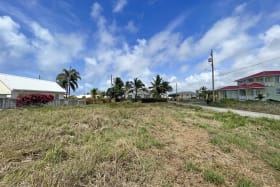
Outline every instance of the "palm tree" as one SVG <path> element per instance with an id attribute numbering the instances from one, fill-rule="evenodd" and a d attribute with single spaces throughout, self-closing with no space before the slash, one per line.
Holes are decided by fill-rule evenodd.
<path id="1" fill-rule="evenodd" d="M 126 81 L 125 86 L 125 91 L 127 92 L 131 90 L 132 86 L 132 82 L 130 81 Z"/>
<path id="2" fill-rule="evenodd" d="M 118 100 L 122 97 L 123 97 L 125 89 L 124 91 L 124 84 L 121 78 L 120 77 L 116 77 L 114 80 L 114 83 L 112 87 L 107 89 L 107 90 L 106 94 L 110 96 L 112 98 L 116 98 L 114 99 Z"/>
<path id="3" fill-rule="evenodd" d="M 97 93 L 98 95 L 98 88 L 93 88 L 91 91 L 91 96 L 95 101 L 96 98 Z"/>
<path id="4" fill-rule="evenodd" d="M 135 92 L 135 99 L 137 99 L 138 90 L 145 90 L 145 85 L 140 79 L 136 78 L 134 78 L 134 80 L 130 82 L 131 88 L 129 91 L 130 92 Z"/>
<path id="5" fill-rule="evenodd" d="M 169 85 L 170 83 L 166 81 L 165 81 L 158 75 L 152 80 L 154 81 L 150 83 L 153 85 L 149 88 L 152 88 L 152 93 L 154 93 L 156 97 L 160 97 L 160 95 L 165 93 L 169 91 L 171 91 L 174 89 Z"/>
<path id="6" fill-rule="evenodd" d="M 71 66 L 69 70 L 65 69 L 63 69 L 61 73 L 58 74 L 56 78 L 56 82 L 63 88 L 66 90 L 66 97 L 70 96 L 71 88 L 74 92 L 78 86 L 78 80 L 82 80 L 81 79 L 79 72 L 77 70 L 73 69 L 72 70 Z"/>

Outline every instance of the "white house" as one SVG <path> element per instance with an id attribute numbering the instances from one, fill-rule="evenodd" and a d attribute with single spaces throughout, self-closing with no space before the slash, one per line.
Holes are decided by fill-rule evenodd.
<path id="1" fill-rule="evenodd" d="M 52 94 L 55 98 L 56 99 L 64 99 L 65 90 L 59 86 L 56 82 L 43 80 L 24 77 L 5 74 L 0 73 L 0 98 L 15 98 L 15 99 L 20 95 L 33 94 L 37 93 Z"/>
<path id="2" fill-rule="evenodd" d="M 151 96 L 150 92 L 147 90 L 143 90 L 141 89 L 137 91 L 137 97 L 140 98 L 150 98 Z M 135 99 L 135 95 L 136 95 L 134 90 L 130 92 L 128 91 L 125 92 L 125 98 L 128 99 Z"/>

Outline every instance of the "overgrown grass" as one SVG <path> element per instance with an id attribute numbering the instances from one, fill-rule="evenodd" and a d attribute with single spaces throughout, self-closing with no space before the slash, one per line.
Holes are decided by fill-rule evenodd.
<path id="1" fill-rule="evenodd" d="M 258 119 L 242 117 L 232 113 L 219 113 L 203 110 L 197 107 L 177 107 L 163 103 L 153 104 L 131 103 L 121 103 L 98 104 L 90 106 L 27 108 L 16 110 L 6 110 L 0 111 L 0 186 L 156 186 L 160 185 L 167 186 L 177 186 L 188 185 L 191 178 L 193 186 L 212 184 L 217 185 L 257 186 L 256 184 L 271 186 L 275 186 L 280 169 L 280 123 L 276 120 L 269 120 L 264 118 Z M 230 167 L 229 160 L 235 160 L 234 165 L 241 168 L 245 167 L 248 172 L 241 175 L 238 169 Z M 265 164 L 266 172 L 256 171 L 250 168 L 259 167 L 254 161 Z M 252 153 L 252 157 L 238 159 L 236 153 L 246 155 Z M 227 154 L 227 160 L 220 163 L 224 158 Z"/>

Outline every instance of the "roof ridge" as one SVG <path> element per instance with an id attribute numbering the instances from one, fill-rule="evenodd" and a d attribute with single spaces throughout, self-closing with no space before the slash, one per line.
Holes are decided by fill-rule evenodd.
<path id="1" fill-rule="evenodd" d="M 13 77 L 17 77 L 22 79 L 26 79 L 37 80 L 50 82 L 54 82 L 56 81 L 52 81 L 43 79 L 38 79 L 24 76 L 14 75 L 10 74 L 0 73 L 0 75 L 8 76 Z"/>

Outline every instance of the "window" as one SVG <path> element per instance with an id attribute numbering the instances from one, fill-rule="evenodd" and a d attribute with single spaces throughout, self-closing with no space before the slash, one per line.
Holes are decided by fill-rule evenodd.
<path id="1" fill-rule="evenodd" d="M 256 82 L 263 82 L 263 77 L 258 77 L 257 79 L 256 77 Z"/>
<path id="2" fill-rule="evenodd" d="M 265 82 L 273 82 L 273 80 L 271 76 L 269 77 L 265 77 Z"/>
<path id="3" fill-rule="evenodd" d="M 251 78 L 251 79 L 248 80 L 248 82 L 253 82 L 255 80 Z"/>
<path id="4" fill-rule="evenodd" d="M 278 83 L 280 82 L 280 76 L 275 76 L 275 82 Z"/>
<path id="5" fill-rule="evenodd" d="M 279 94 L 280 96 L 280 88 L 276 89 L 276 94 Z"/>

